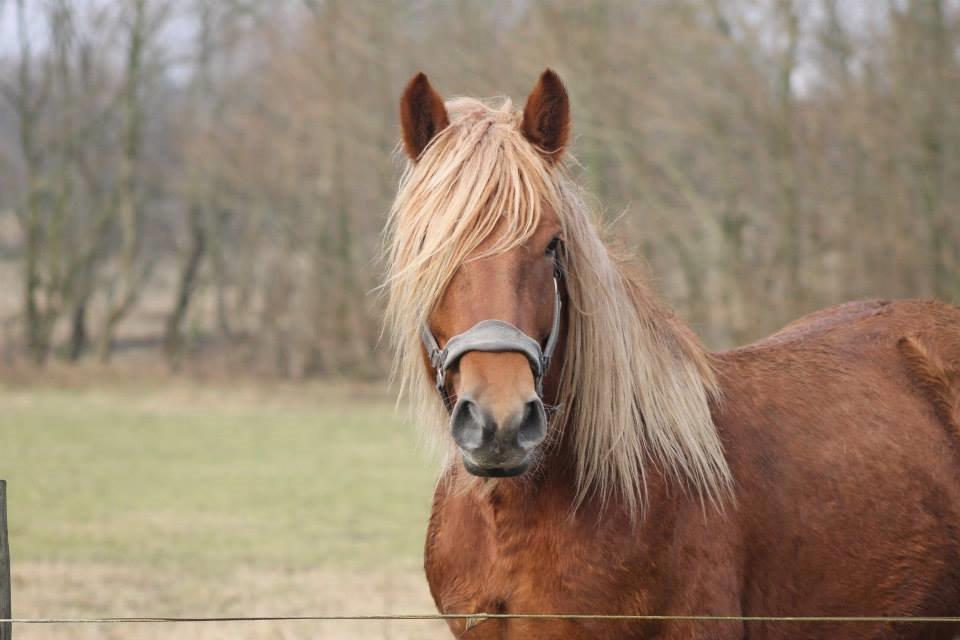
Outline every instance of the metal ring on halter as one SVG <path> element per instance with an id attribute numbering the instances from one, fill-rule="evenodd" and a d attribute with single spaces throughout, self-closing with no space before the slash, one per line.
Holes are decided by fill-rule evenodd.
<path id="1" fill-rule="evenodd" d="M 421 328 L 421 339 L 427 351 L 431 364 L 436 369 L 436 388 L 449 412 L 453 408 L 451 400 L 446 392 L 446 373 L 466 354 L 472 351 L 493 352 L 518 352 L 526 356 L 534 376 L 536 392 L 543 399 L 543 379 L 547 371 L 559 338 L 561 311 L 561 300 L 558 281 L 561 273 L 558 266 L 555 270 L 553 281 L 554 289 L 554 313 L 551 329 L 545 345 L 542 350 L 539 342 L 511 323 L 500 320 L 483 320 L 464 332 L 450 338 L 442 350 L 426 323 Z"/>

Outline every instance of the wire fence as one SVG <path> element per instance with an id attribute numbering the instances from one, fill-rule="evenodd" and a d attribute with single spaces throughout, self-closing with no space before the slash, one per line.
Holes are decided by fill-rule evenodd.
<path id="1" fill-rule="evenodd" d="M 308 621 L 321 622 L 344 621 L 408 621 L 457 620 L 480 621 L 493 619 L 626 621 L 649 622 L 677 621 L 708 622 L 749 622 L 824 623 L 892 623 L 960 624 L 960 616 L 950 617 L 900 616 L 755 616 L 691 615 L 571 614 L 532 613 L 482 613 L 430 614 L 319 615 L 299 616 L 225 616 L 203 617 L 161 617 L 43 618 L 14 618 L 0 619 L 0 623 L 25 624 L 111 624 L 134 623 L 203 623 Z"/>
<path id="2" fill-rule="evenodd" d="M 960 624 L 960 617 L 888 616 L 785 616 L 698 615 L 531 613 L 453 613 L 332 615 L 278 616 L 210 616 L 188 617 L 151 616 L 137 617 L 111 617 L 13 618 L 10 612 L 10 570 L 6 515 L 6 482 L 0 479 L 0 640 L 8 640 L 11 636 L 10 627 L 14 624 L 34 625 L 175 623 L 280 622 L 302 621 L 325 622 L 348 621 L 437 621 L 466 620 L 469 626 L 488 620 L 545 620 L 647 622 L 682 621 L 693 622 L 798 623 L 849 623 Z"/>

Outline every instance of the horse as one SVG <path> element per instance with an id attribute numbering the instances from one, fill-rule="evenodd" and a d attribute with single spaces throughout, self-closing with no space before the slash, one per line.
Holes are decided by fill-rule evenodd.
<path id="1" fill-rule="evenodd" d="M 447 619 L 454 637 L 476 640 L 517 638 L 880 639 L 954 638 L 960 625 L 942 621 L 781 621 L 740 619 L 766 616 L 948 617 L 960 614 L 960 308 L 939 301 L 855 301 L 803 316 L 771 336 L 739 349 L 712 353 L 658 298 L 629 253 L 608 240 L 569 171 L 570 106 L 566 89 L 556 72 L 545 70 L 520 111 L 508 100 L 442 99 L 422 72 L 409 81 L 400 100 L 402 145 L 409 159 L 385 227 L 386 329 L 394 340 L 397 385 L 444 459 L 426 534 L 424 568 L 438 612 L 473 617 Z M 486 617 L 482 614 L 729 616 L 734 620 Z"/>

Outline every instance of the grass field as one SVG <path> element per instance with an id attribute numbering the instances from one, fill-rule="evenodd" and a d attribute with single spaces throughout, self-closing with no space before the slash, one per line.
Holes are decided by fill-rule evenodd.
<path id="1" fill-rule="evenodd" d="M 177 382 L 160 385 L 116 384 L 70 388 L 6 386 L 0 389 L 0 477 L 6 478 L 14 575 L 14 613 L 19 616 L 194 615 L 420 612 L 433 610 L 419 564 L 436 465 L 416 448 L 414 430 L 401 419 L 383 392 L 345 387 L 226 385 L 194 385 Z M 148 638 L 437 637 L 438 626 L 421 623 L 287 624 L 181 626 L 174 630 L 151 627 L 17 627 L 17 638 Z"/>

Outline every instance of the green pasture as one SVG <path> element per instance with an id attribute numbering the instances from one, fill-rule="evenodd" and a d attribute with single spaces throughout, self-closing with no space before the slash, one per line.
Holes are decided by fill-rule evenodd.
<path id="1" fill-rule="evenodd" d="M 129 388 L 72 390 L 0 387 L 0 477 L 8 480 L 10 533 L 14 562 L 97 562 L 214 569 L 242 565 L 300 568 L 314 566 L 356 568 L 415 565 L 419 564 L 436 466 L 416 445 L 416 435 L 386 396 L 356 397 L 349 390 L 286 389 L 275 398 L 268 391 L 229 387 L 194 388 L 182 382 L 176 389 Z"/>

